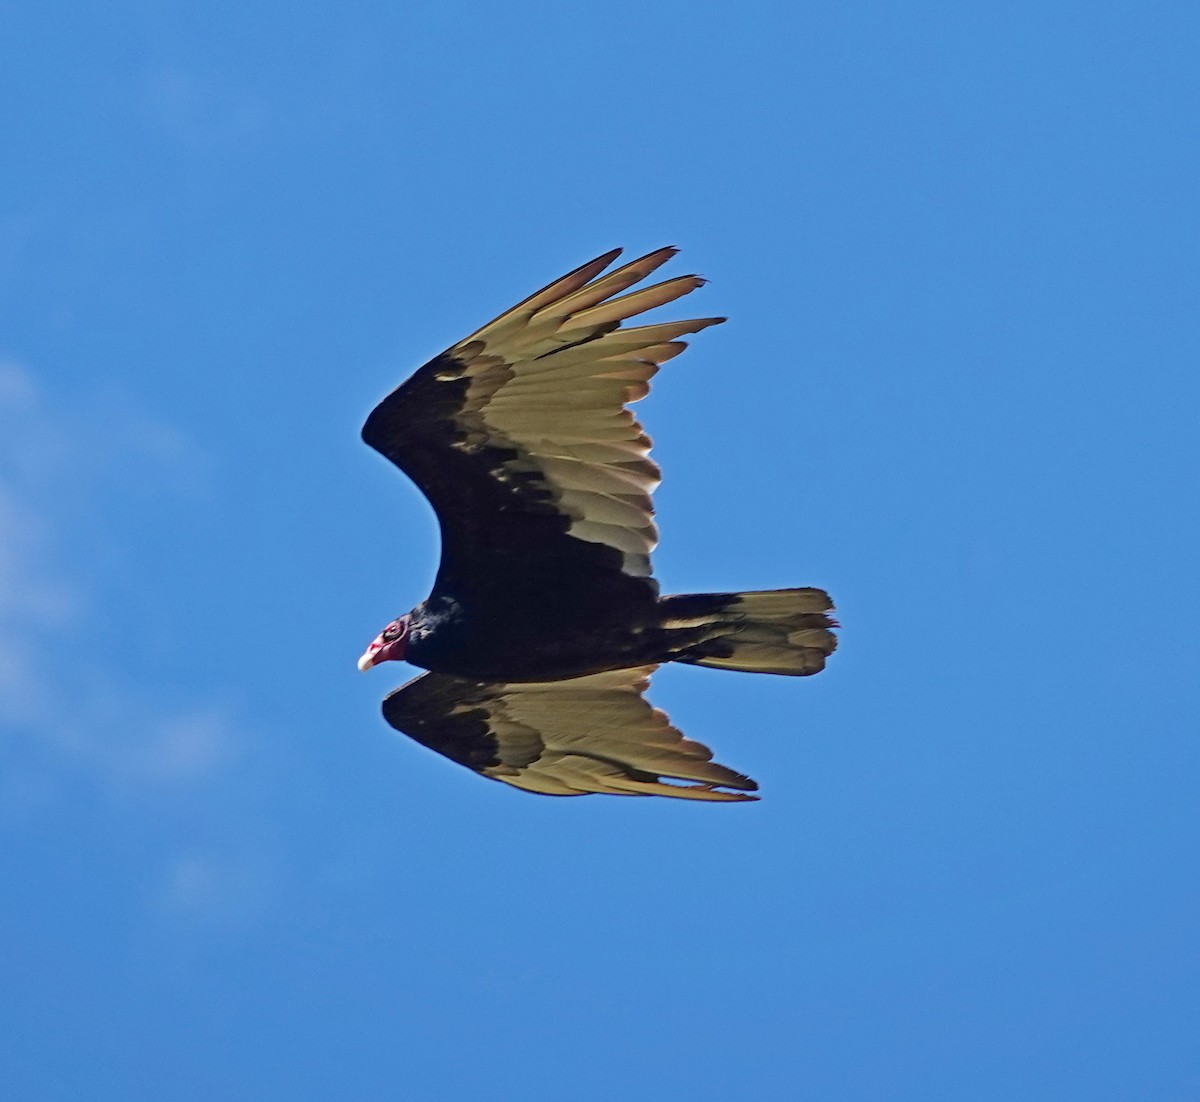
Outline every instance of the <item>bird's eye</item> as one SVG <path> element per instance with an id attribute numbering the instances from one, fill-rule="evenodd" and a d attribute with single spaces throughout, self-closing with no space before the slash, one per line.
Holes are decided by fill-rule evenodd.
<path id="1" fill-rule="evenodd" d="M 393 622 L 386 627 L 383 633 L 384 639 L 389 642 L 398 638 L 403 633 L 403 626 L 398 622 Z"/>

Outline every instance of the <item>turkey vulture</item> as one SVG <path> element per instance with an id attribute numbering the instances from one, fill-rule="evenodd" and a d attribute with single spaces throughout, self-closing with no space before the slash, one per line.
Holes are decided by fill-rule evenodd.
<path id="1" fill-rule="evenodd" d="M 714 801 L 754 800 L 755 781 L 712 761 L 709 749 L 686 738 L 642 696 L 657 665 L 668 661 L 754 672 L 804 676 L 820 672 L 836 644 L 829 596 L 819 588 L 661 596 L 649 560 L 657 539 L 651 496 L 661 472 L 649 457 L 650 441 L 626 405 L 645 397 L 658 366 L 686 348 L 682 337 L 726 320 L 713 317 L 622 328 L 626 320 L 680 298 L 705 282 L 691 274 L 625 293 L 677 253 L 665 247 L 602 275 L 622 250 L 613 250 L 561 277 L 430 361 L 378 405 L 364 423 L 362 439 L 412 478 L 435 508 L 441 533 L 442 559 L 430 597 L 386 626 L 359 660 L 360 670 L 401 658 L 428 671 L 387 696 L 382 706 L 387 723 L 426 746 L 490 778 L 548 795 L 655 795 Z"/>

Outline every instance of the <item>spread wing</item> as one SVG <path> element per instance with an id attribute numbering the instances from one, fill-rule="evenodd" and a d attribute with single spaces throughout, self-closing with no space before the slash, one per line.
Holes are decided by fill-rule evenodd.
<path id="1" fill-rule="evenodd" d="M 612 251 L 560 278 L 429 362 L 377 406 L 364 424 L 363 439 L 411 477 L 433 504 L 441 528 L 442 558 L 435 590 L 467 596 L 501 578 L 508 590 L 561 591 L 570 584 L 642 601 L 657 596 L 649 555 L 657 541 L 651 498 L 661 471 L 648 457 L 650 441 L 626 405 L 645 396 L 658 366 L 687 347 L 681 338 L 725 319 L 707 318 L 622 328 L 621 322 L 683 296 L 704 283 L 698 276 L 682 276 L 623 295 L 677 252 L 666 247 L 601 276 L 621 250 Z"/>
<path id="2" fill-rule="evenodd" d="M 651 707 L 642 697 L 655 666 L 644 666 L 554 682 L 501 684 L 477 682 L 428 672 L 389 694 L 382 704 L 387 723 L 431 749 L 486 776 L 535 793 L 566 796 L 600 793 L 619 795 L 653 795 L 712 801 L 744 801 L 758 798 L 747 794 L 758 789 L 753 780 L 712 761 L 709 748 L 685 738 L 662 711 Z"/>

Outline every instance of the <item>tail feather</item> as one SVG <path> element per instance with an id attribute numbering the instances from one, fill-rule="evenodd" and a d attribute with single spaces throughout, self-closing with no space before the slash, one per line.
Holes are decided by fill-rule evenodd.
<path id="1" fill-rule="evenodd" d="M 838 642 L 830 629 L 838 625 L 828 614 L 834 607 L 827 593 L 814 587 L 777 590 L 664 597 L 663 627 L 674 633 L 682 646 L 673 656 L 675 661 L 718 668 L 796 676 L 819 673 Z"/>

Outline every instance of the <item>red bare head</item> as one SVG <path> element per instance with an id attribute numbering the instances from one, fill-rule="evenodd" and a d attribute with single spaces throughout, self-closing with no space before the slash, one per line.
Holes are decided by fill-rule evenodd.
<path id="1" fill-rule="evenodd" d="M 378 635 L 358 661 L 358 669 L 364 671 L 382 662 L 392 660 L 402 660 L 405 655 L 411 620 L 410 615 L 406 614 L 393 621 Z"/>

